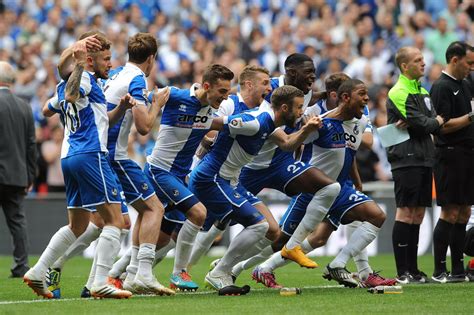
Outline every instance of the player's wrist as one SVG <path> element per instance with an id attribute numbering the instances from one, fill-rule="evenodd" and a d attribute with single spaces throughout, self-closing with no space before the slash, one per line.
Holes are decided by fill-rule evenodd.
<path id="1" fill-rule="evenodd" d="M 469 114 L 468 112 L 468 118 L 471 123 L 474 121 L 474 112 L 470 112 Z"/>

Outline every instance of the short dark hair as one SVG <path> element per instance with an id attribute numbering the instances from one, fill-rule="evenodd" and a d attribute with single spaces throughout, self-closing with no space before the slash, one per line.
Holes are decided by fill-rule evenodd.
<path id="1" fill-rule="evenodd" d="M 453 57 L 457 57 L 462 58 L 466 56 L 468 50 L 473 51 L 473 47 L 466 43 L 461 41 L 455 41 L 450 44 L 447 49 L 445 55 L 447 64 L 448 62 L 449 64 Z"/>
<path id="2" fill-rule="evenodd" d="M 303 97 L 304 99 L 304 92 L 295 87 L 290 85 L 284 85 L 274 90 L 271 96 L 271 100 L 272 108 L 277 109 L 278 111 L 283 104 L 287 104 L 291 107 L 293 103 L 294 98 L 297 97 Z"/>
<path id="3" fill-rule="evenodd" d="M 155 56 L 157 52 L 158 48 L 157 40 L 152 34 L 148 33 L 138 33 L 128 39 L 128 47 L 129 61 L 135 63 L 140 64 L 146 61 L 149 56 Z"/>
<path id="4" fill-rule="evenodd" d="M 344 82 L 350 79 L 351 79 L 347 74 L 342 72 L 338 72 L 330 75 L 325 79 L 325 86 L 326 92 L 328 92 L 337 91 L 340 85 Z"/>
<path id="5" fill-rule="evenodd" d="M 202 81 L 202 83 L 207 82 L 211 84 L 216 84 L 219 79 L 231 81 L 234 77 L 234 75 L 232 71 L 228 68 L 222 65 L 218 64 L 212 64 L 206 68 L 203 74 Z"/>
<path id="6" fill-rule="evenodd" d="M 285 69 L 294 68 L 300 66 L 301 66 L 302 63 L 309 61 L 309 62 L 313 62 L 313 61 L 310 57 L 305 54 L 299 53 L 293 53 L 287 57 L 284 63 L 284 67 Z"/>
<path id="7" fill-rule="evenodd" d="M 350 95 L 353 90 L 354 90 L 356 86 L 361 84 L 365 84 L 364 82 L 358 79 L 351 79 L 344 81 L 339 87 L 337 91 L 337 95 L 340 100 L 342 96 L 345 92 L 346 93 Z"/>

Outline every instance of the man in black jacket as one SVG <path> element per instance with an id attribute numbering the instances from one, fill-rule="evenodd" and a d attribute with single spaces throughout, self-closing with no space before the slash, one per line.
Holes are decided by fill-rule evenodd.
<path id="1" fill-rule="evenodd" d="M 447 66 L 438 80 L 434 82 L 431 91 L 431 95 L 435 109 L 448 120 L 442 129 L 440 134 L 435 137 L 436 153 L 436 159 L 434 170 L 437 198 L 437 203 L 441 208 L 441 213 L 433 234 L 434 258 L 435 268 L 432 279 L 440 283 L 451 282 L 465 282 L 466 278 L 463 263 L 463 251 L 466 226 L 471 212 L 471 206 L 474 202 L 474 126 L 473 122 L 474 116 L 471 105 L 471 94 L 469 82 L 465 79 L 469 74 L 474 62 L 473 53 L 473 48 L 464 42 L 452 42 L 446 52 Z M 448 246 L 451 248 L 452 274 L 448 274 L 446 266 L 446 254 Z"/>
<path id="2" fill-rule="evenodd" d="M 11 270 L 11 277 L 22 277 L 28 269 L 28 244 L 25 212 L 23 208 L 23 200 L 35 177 L 36 162 L 36 152 L 34 122 L 31 107 L 25 102 L 11 93 L 10 89 L 15 80 L 15 74 L 13 68 L 8 63 L 0 61 L 0 176 L 0 205 L 5 213 L 6 221 L 13 239 L 14 249 L 13 253 L 14 259 L 14 264 Z"/>
<path id="3" fill-rule="evenodd" d="M 438 132 L 444 120 L 441 116 L 437 116 L 427 91 L 421 87 L 419 80 L 424 74 L 424 63 L 423 56 L 419 49 L 412 47 L 403 47 L 397 52 L 395 60 L 401 72 L 399 79 L 389 92 L 387 103 L 388 124 L 395 124 L 400 128 L 407 128 L 410 139 L 404 142 L 388 147 L 387 151 L 395 185 L 395 192 L 397 209 L 392 234 L 392 239 L 397 269 L 397 282 L 404 284 L 411 282 L 426 282 L 426 275 L 417 268 L 417 255 L 420 226 L 424 217 L 425 207 L 432 207 L 432 169 L 434 161 L 434 146 L 430 134 Z"/>

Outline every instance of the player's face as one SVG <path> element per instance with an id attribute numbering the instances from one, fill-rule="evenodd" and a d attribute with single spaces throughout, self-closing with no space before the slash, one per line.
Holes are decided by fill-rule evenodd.
<path id="1" fill-rule="evenodd" d="M 288 126 L 292 127 L 296 127 L 296 124 L 299 118 L 301 118 L 304 112 L 303 108 L 304 104 L 304 98 L 302 97 L 296 97 L 293 99 L 293 103 L 291 107 L 290 105 L 287 112 L 286 111 L 285 120 L 285 125 Z"/>
<path id="2" fill-rule="evenodd" d="M 295 67 L 291 72 L 290 79 L 288 83 L 296 87 L 302 91 L 306 94 L 312 89 L 312 86 L 316 79 L 314 63 L 311 61 L 305 61 L 299 67 Z"/>
<path id="3" fill-rule="evenodd" d="M 212 84 L 208 83 L 204 83 L 204 88 L 207 89 L 207 99 L 211 107 L 218 109 L 223 100 L 227 99 L 229 94 L 231 90 L 231 81 L 227 80 L 218 79 L 216 83 Z"/>
<path id="4" fill-rule="evenodd" d="M 97 78 L 106 79 L 108 78 L 108 73 L 112 66 L 111 61 L 111 51 L 109 50 L 103 50 L 105 51 L 100 51 L 96 53 L 92 56 L 93 68 L 95 75 Z"/>
<path id="5" fill-rule="evenodd" d="M 258 72 L 260 73 L 257 73 L 256 77 L 253 81 L 253 85 L 254 87 L 253 92 L 255 96 L 260 98 L 260 102 L 272 91 L 270 83 L 270 78 L 268 74 L 262 73 Z"/>
<path id="6" fill-rule="evenodd" d="M 407 66 L 407 73 L 412 79 L 416 79 L 417 80 L 422 77 L 424 76 L 425 65 L 423 56 L 421 52 L 417 49 L 411 55 L 411 57 L 406 66 Z"/>
<path id="7" fill-rule="evenodd" d="M 350 106 L 351 112 L 355 118 L 356 118 L 360 119 L 364 113 L 364 109 L 368 102 L 369 101 L 368 90 L 365 84 L 358 84 L 360 85 L 356 85 L 355 89 L 351 92 L 350 102 Z"/>

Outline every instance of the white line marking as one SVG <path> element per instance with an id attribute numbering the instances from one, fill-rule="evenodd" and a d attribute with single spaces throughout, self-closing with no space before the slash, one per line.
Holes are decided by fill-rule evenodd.
<path id="1" fill-rule="evenodd" d="M 53 303 L 61 302 L 82 301 L 93 300 L 93 298 L 67 298 L 65 299 L 46 299 L 30 300 L 8 301 L 0 301 L 0 305 L 26 304 L 40 303 L 44 303 L 48 302 Z M 303 289 L 324 289 L 341 288 L 345 288 L 341 285 L 324 285 L 320 286 L 308 286 L 300 287 Z M 176 295 L 208 295 L 212 294 L 217 295 L 217 291 L 200 291 L 196 292 L 180 292 Z M 131 298 L 144 298 L 157 297 L 156 295 L 135 295 Z M 256 289 L 252 288 L 251 292 L 273 291 L 271 289 L 259 288 Z M 278 290 L 274 290 L 274 292 L 278 292 Z M 159 297 L 162 298 L 167 298 L 165 297 Z"/>

